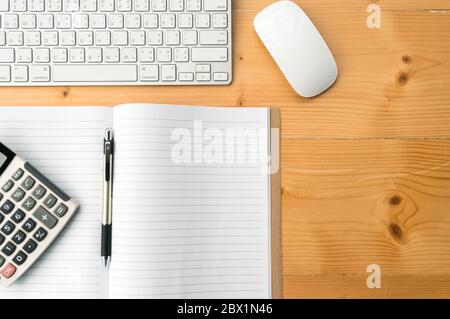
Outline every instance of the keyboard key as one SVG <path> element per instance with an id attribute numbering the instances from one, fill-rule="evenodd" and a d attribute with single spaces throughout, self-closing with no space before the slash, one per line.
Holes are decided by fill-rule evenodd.
<path id="1" fill-rule="evenodd" d="M 18 12 L 25 12 L 27 7 L 27 1 L 25 0 L 11 0 L 11 11 Z"/>
<path id="2" fill-rule="evenodd" d="M 32 219 L 30 217 L 24 224 L 22 227 L 25 231 L 29 233 L 34 230 L 35 226 L 36 226 L 36 222 Z"/>
<path id="3" fill-rule="evenodd" d="M 139 60 L 142 62 L 154 62 L 154 49 L 152 48 L 140 48 L 139 51 Z"/>
<path id="4" fill-rule="evenodd" d="M 39 199 L 43 198 L 43 197 L 46 193 L 46 189 L 41 185 L 40 185 L 36 187 L 33 192 L 33 196 L 37 199 L 39 200 Z"/>
<path id="5" fill-rule="evenodd" d="M 166 82 L 175 81 L 176 81 L 176 65 L 162 65 L 161 69 L 161 73 L 162 81 Z"/>
<path id="6" fill-rule="evenodd" d="M 1 256 L 0 257 L 0 267 L 4 264 L 5 260 L 5 258 Z"/>
<path id="7" fill-rule="evenodd" d="M 12 195 L 12 197 L 16 202 L 20 202 L 24 197 L 25 195 L 25 191 L 23 190 L 19 187 Z"/>
<path id="8" fill-rule="evenodd" d="M 10 82 L 11 80 L 11 70 L 10 66 L 0 66 L 0 82 Z"/>
<path id="9" fill-rule="evenodd" d="M 148 0 L 135 0 L 134 9 L 135 11 L 140 12 L 148 12 L 150 8 Z"/>
<path id="10" fill-rule="evenodd" d="M 6 48 L 4 49 L 0 49 L 0 63 L 13 63 L 15 60 L 15 54 L 14 49 Z"/>
<path id="11" fill-rule="evenodd" d="M 4 219 L 5 218 L 4 215 L 0 214 L 0 224 Z M 1 241 L 0 243 L 1 245 Z"/>
<path id="12" fill-rule="evenodd" d="M 63 7 L 66 12 L 76 12 L 80 10 L 80 1 L 78 0 L 64 0 Z"/>
<path id="13" fill-rule="evenodd" d="M 213 14 L 213 18 L 212 19 L 214 28 L 227 28 L 228 26 L 228 15 L 223 13 L 219 13 L 221 14 Z"/>
<path id="14" fill-rule="evenodd" d="M 1 230 L 5 235 L 9 235 L 14 231 L 15 227 L 15 226 L 11 221 L 7 221 L 1 228 Z"/>
<path id="15" fill-rule="evenodd" d="M 184 0 L 169 0 L 169 10 L 175 12 L 179 12 L 184 11 Z"/>
<path id="16" fill-rule="evenodd" d="M 37 248 L 37 244 L 34 240 L 30 239 L 24 244 L 23 249 L 29 254 L 31 254 Z"/>
<path id="17" fill-rule="evenodd" d="M 5 238 L 4 236 L 0 234 L 0 245 L 4 242 Z"/>
<path id="18" fill-rule="evenodd" d="M 214 81 L 228 81 L 229 77 L 228 73 L 214 73 L 214 77 L 213 75 Z"/>
<path id="19" fill-rule="evenodd" d="M 23 231 L 19 230 L 14 234 L 14 236 L 12 238 L 13 242 L 18 245 L 19 245 L 25 240 L 26 236 L 26 235 Z"/>
<path id="20" fill-rule="evenodd" d="M 117 64 L 115 65 L 55 65 L 53 68 L 53 80 L 56 82 L 137 82 L 137 67 L 134 65 L 123 65 Z"/>
<path id="21" fill-rule="evenodd" d="M 52 50 L 52 61 L 55 63 L 66 63 L 68 60 L 68 56 L 67 49 L 65 48 L 56 48 Z"/>
<path id="22" fill-rule="evenodd" d="M 16 82 L 28 82 L 29 79 L 28 74 L 28 66 L 22 65 L 17 65 L 13 67 L 13 81 Z"/>
<path id="23" fill-rule="evenodd" d="M 6 14 L 2 17 L 3 19 L 2 24 L 3 28 L 8 29 L 18 29 L 19 25 L 19 18 L 17 14 Z"/>
<path id="24" fill-rule="evenodd" d="M 181 48 L 179 47 L 174 49 L 174 61 L 177 62 L 189 62 L 189 49 L 187 48 Z"/>
<path id="25" fill-rule="evenodd" d="M 33 12 L 43 12 L 44 10 L 44 0 L 29 0 L 30 11 Z"/>
<path id="26" fill-rule="evenodd" d="M 97 11 L 97 1 L 87 0 L 81 0 L 81 7 L 82 11 L 89 12 L 93 12 Z"/>
<path id="27" fill-rule="evenodd" d="M 2 191 L 6 193 L 7 192 L 12 189 L 13 185 L 14 187 L 14 182 L 12 180 L 8 180 L 2 187 Z"/>
<path id="28" fill-rule="evenodd" d="M 185 82 L 192 82 L 194 79 L 194 75 L 193 73 L 189 73 L 183 72 L 185 73 L 179 73 L 179 80 Z"/>
<path id="29" fill-rule="evenodd" d="M 4 203 L 3 203 L 0 209 L 4 214 L 8 214 L 11 213 L 15 206 L 11 201 L 8 200 Z"/>
<path id="30" fill-rule="evenodd" d="M 159 81 L 159 66 L 157 65 L 141 65 L 140 68 L 140 80 L 144 82 L 155 82 Z"/>
<path id="31" fill-rule="evenodd" d="M 48 234 L 48 232 L 43 228 L 41 227 L 34 233 L 33 238 L 40 242 L 44 240 Z"/>
<path id="32" fill-rule="evenodd" d="M 55 213 L 59 218 L 63 217 L 67 212 L 68 211 L 68 207 L 65 205 L 61 203 L 57 208 L 56 207 Z"/>
<path id="33" fill-rule="evenodd" d="M 186 0 L 187 4 L 186 3 L 187 11 L 201 11 L 201 6 L 202 0 Z"/>
<path id="34" fill-rule="evenodd" d="M 152 11 L 157 12 L 163 12 L 167 10 L 167 0 L 152 0 L 152 5 L 151 7 Z"/>
<path id="35" fill-rule="evenodd" d="M 196 76 L 196 80 L 200 82 L 204 82 L 211 81 L 211 74 L 209 73 L 197 73 Z"/>
<path id="36" fill-rule="evenodd" d="M 1 275 L 7 279 L 11 278 L 15 273 L 17 269 L 16 268 L 13 264 L 9 263 L 1 270 L 0 271 L 0 275 Z"/>
<path id="37" fill-rule="evenodd" d="M 200 44 L 203 45 L 224 45 L 228 44 L 228 32 L 226 31 L 200 31 Z"/>
<path id="38" fill-rule="evenodd" d="M 210 28 L 211 22 L 210 14 L 206 13 L 207 14 L 203 13 L 204 14 L 196 14 L 196 28 L 200 28 L 205 29 Z"/>
<path id="39" fill-rule="evenodd" d="M 226 62 L 228 59 L 228 49 L 226 48 L 192 48 L 192 61 L 195 62 Z"/>
<path id="40" fill-rule="evenodd" d="M 11 217 L 12 221 L 16 223 L 17 224 L 21 222 L 25 217 L 25 213 L 22 210 L 18 209 Z"/>
<path id="41" fill-rule="evenodd" d="M 36 206 L 36 202 L 32 197 L 28 197 L 24 202 L 22 205 L 22 206 L 25 210 L 29 211 L 34 208 L 35 204 Z"/>
<path id="42" fill-rule="evenodd" d="M 33 65 L 35 66 L 30 66 L 30 78 L 32 82 L 50 82 L 50 67 L 47 65 Z"/>
<path id="43" fill-rule="evenodd" d="M 13 262 L 16 264 L 20 266 L 21 265 L 26 261 L 27 257 L 27 256 L 24 252 L 20 251 L 19 252 L 15 257 L 14 256 Z"/>
<path id="44" fill-rule="evenodd" d="M 170 48 L 158 48 L 156 53 L 157 61 L 160 62 L 171 62 L 172 60 L 172 49 Z"/>
<path id="45" fill-rule="evenodd" d="M 9 256 L 13 254 L 16 249 L 16 246 L 11 242 L 9 242 L 3 247 L 2 252 L 7 256 Z"/>
<path id="46" fill-rule="evenodd" d="M 35 182 L 35 180 L 31 177 L 27 177 L 22 184 L 22 186 L 25 190 L 29 190 L 34 186 Z"/>
<path id="47" fill-rule="evenodd" d="M 195 68 L 197 73 L 210 73 L 211 71 L 211 65 L 207 64 L 200 64 L 195 66 L 197 67 Z"/>
<path id="48" fill-rule="evenodd" d="M 115 6 L 114 5 L 114 1 L 116 0 L 101 0 L 99 4 L 99 10 L 103 12 L 110 12 L 114 11 Z"/>
<path id="49" fill-rule="evenodd" d="M 58 221 L 59 220 L 44 208 L 41 205 L 33 214 L 34 217 L 41 222 L 49 229 L 50 229 L 54 228 Z"/>
<path id="50" fill-rule="evenodd" d="M 130 0 L 118 0 L 116 1 L 117 5 L 117 10 L 121 12 L 126 12 L 131 11 L 132 5 L 132 1 Z"/>
<path id="51" fill-rule="evenodd" d="M 228 0 L 205 0 L 204 3 L 204 10 L 207 11 L 226 11 L 228 8 Z"/>

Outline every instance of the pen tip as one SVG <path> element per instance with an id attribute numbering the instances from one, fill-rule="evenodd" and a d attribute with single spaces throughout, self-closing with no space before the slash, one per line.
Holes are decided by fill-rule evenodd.
<path id="1" fill-rule="evenodd" d="M 110 263 L 110 257 L 102 257 L 102 260 L 104 267 L 108 267 Z"/>

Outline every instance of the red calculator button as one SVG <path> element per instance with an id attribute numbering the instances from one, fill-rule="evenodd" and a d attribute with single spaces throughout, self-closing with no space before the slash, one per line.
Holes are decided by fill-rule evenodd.
<path id="1" fill-rule="evenodd" d="M 9 263 L 0 271 L 0 274 L 4 276 L 7 279 L 11 278 L 15 273 L 16 272 L 16 268 L 13 264 Z"/>

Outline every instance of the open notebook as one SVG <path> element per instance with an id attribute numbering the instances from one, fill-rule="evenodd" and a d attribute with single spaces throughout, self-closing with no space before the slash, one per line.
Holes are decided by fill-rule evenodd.
<path id="1" fill-rule="evenodd" d="M 7 298 L 262 298 L 281 297 L 281 271 L 279 205 L 279 174 L 268 174 L 271 134 L 270 128 L 279 125 L 279 118 L 269 109 L 217 108 L 158 105 L 122 105 L 113 107 L 0 107 L 0 140 L 39 169 L 80 203 L 81 209 L 56 241 L 26 275 L 10 288 L 0 287 L 0 299 Z M 104 130 L 109 127 L 114 128 L 116 149 L 114 184 L 112 262 L 108 272 L 100 262 L 100 235 L 102 192 L 102 153 Z M 251 134 L 245 139 L 247 147 L 234 148 L 234 162 L 227 151 L 234 140 L 229 138 L 229 132 L 249 131 L 258 132 L 257 139 Z M 221 145 L 225 156 L 218 156 Z"/>

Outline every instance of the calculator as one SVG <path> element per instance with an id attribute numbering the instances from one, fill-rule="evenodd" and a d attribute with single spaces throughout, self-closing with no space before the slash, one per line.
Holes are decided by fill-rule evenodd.
<path id="1" fill-rule="evenodd" d="M 42 174 L 28 162 L 22 159 L 0 142 L 0 283 L 8 287 L 21 277 L 45 251 L 57 237 L 77 211 L 79 206 L 74 200 Z"/>

